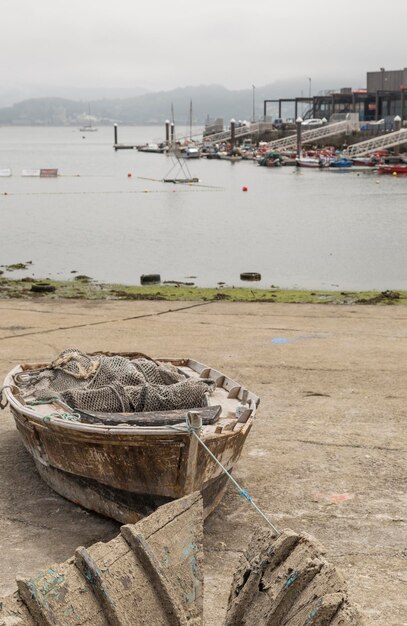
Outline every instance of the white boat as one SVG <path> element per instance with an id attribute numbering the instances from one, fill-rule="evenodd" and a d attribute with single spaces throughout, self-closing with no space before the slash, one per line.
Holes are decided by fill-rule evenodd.
<path id="1" fill-rule="evenodd" d="M 241 161 L 243 157 L 241 155 L 235 154 L 231 154 L 223 152 L 219 152 L 219 158 L 223 160 L 227 160 L 233 162 Z"/>
<path id="2" fill-rule="evenodd" d="M 94 132 L 99 131 L 97 127 L 93 125 L 92 120 L 96 119 L 91 115 L 90 105 L 89 104 L 88 111 L 88 115 L 84 116 L 85 122 L 82 127 L 78 128 L 80 132 Z"/>
<path id="3" fill-rule="evenodd" d="M 91 124 L 87 124 L 79 128 L 79 131 L 82 132 L 95 132 L 99 129 Z"/>
<path id="4" fill-rule="evenodd" d="M 137 147 L 137 151 L 141 152 L 156 153 L 162 154 L 163 153 L 168 149 L 162 144 L 159 145 L 155 143 L 145 143 L 147 144 L 135 146 Z"/>
<path id="5" fill-rule="evenodd" d="M 296 159 L 296 163 L 298 167 L 315 168 L 323 168 L 329 166 L 329 160 L 321 158 L 315 157 L 302 157 Z"/>
<path id="6" fill-rule="evenodd" d="M 201 154 L 200 155 L 200 151 L 197 147 L 193 146 L 189 146 L 182 152 L 182 156 L 189 159 L 192 158 L 200 158 Z"/>

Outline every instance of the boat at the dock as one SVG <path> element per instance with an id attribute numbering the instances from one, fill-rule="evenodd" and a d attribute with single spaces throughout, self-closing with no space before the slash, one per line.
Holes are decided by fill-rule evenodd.
<path id="1" fill-rule="evenodd" d="M 219 158 L 223 160 L 227 160 L 231 162 L 234 162 L 241 161 L 243 157 L 239 154 L 231 154 L 223 152 L 219 152 Z"/>
<path id="2" fill-rule="evenodd" d="M 146 144 L 136 146 L 138 152 L 155 153 L 162 154 L 167 151 L 168 147 L 163 144 L 150 143 L 146 143 Z"/>
<path id="3" fill-rule="evenodd" d="M 351 159 L 353 164 L 357 166 L 372 167 L 376 166 L 378 164 L 379 160 L 376 156 L 368 155 L 369 156 L 354 157 Z"/>
<path id="4" fill-rule="evenodd" d="M 188 159 L 199 158 L 201 156 L 199 148 L 195 146 L 188 146 L 181 152 L 181 156 Z"/>
<path id="5" fill-rule="evenodd" d="M 329 162 L 329 166 L 333 168 L 349 168 L 353 166 L 353 163 L 351 159 L 346 158 L 342 156 L 339 156 Z"/>
<path id="6" fill-rule="evenodd" d="M 283 158 L 280 152 L 273 151 L 269 151 L 258 156 L 257 162 L 261 166 L 272 167 L 276 167 L 281 165 Z"/>
<path id="7" fill-rule="evenodd" d="M 99 353 L 88 355 L 76 350 L 65 350 L 52 363 L 20 364 L 7 375 L 2 393 L 8 403 L 25 446 L 33 458 L 39 474 L 56 492 L 78 504 L 125 523 L 136 521 L 165 503 L 198 490 L 202 492 L 206 516 L 212 511 L 221 499 L 227 484 L 227 476 L 193 435 L 190 422 L 194 416 L 202 421 L 201 440 L 230 472 L 239 458 L 246 438 L 252 426 L 259 400 L 257 396 L 221 372 L 189 358 L 154 360 L 138 353 Z"/>
<path id="8" fill-rule="evenodd" d="M 298 167 L 309 168 L 323 168 L 329 166 L 329 162 L 327 159 L 316 157 L 301 157 L 296 159 L 296 163 Z"/>
<path id="9" fill-rule="evenodd" d="M 407 175 L 407 164 L 399 163 L 397 164 L 380 164 L 378 167 L 378 171 L 380 174 L 384 174 Z"/>

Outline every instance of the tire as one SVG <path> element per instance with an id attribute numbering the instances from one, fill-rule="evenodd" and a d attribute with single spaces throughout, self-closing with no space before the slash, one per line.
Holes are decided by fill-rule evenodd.
<path id="1" fill-rule="evenodd" d="M 142 285 L 147 284 L 156 284 L 161 282 L 161 276 L 158 274 L 149 274 L 145 275 L 141 275 L 140 278 L 140 282 Z"/>
<path id="2" fill-rule="evenodd" d="M 41 293 L 51 293 L 56 291 L 56 287 L 47 283 L 36 283 L 38 284 L 34 284 L 30 287 L 32 292 Z"/>
<path id="3" fill-rule="evenodd" d="M 244 281 L 260 281 L 261 279 L 261 274 L 256 272 L 244 272 L 240 274 L 240 279 Z"/>

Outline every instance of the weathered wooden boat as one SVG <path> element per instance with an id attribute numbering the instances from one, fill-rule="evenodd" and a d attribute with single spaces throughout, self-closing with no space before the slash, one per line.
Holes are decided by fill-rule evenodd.
<path id="1" fill-rule="evenodd" d="M 135 525 L 122 526 L 119 535 L 107 543 L 96 543 L 87 548 L 79 547 L 71 558 L 63 563 L 55 564 L 29 578 L 18 577 L 17 581 L 18 591 L 12 595 L 0 598 L 0 625 L 5 626 L 120 626 L 203 626 L 203 535 L 202 500 L 198 492 L 163 507 Z"/>
<path id="2" fill-rule="evenodd" d="M 135 411 L 118 398 L 115 383 L 103 387 L 110 400 L 119 403 L 113 410 L 90 410 L 77 399 L 95 392 L 95 378 L 100 375 L 99 361 L 131 364 L 148 357 L 135 353 L 96 353 L 88 356 L 87 369 L 76 396 L 69 391 L 59 394 L 49 389 L 40 394 L 35 390 L 56 373 L 66 377 L 64 368 L 72 365 L 71 350 L 66 350 L 53 363 L 22 364 L 15 367 L 5 378 L 3 392 L 25 446 L 31 455 L 42 478 L 59 494 L 80 505 L 125 523 L 133 523 L 163 504 L 198 490 L 203 494 L 205 517 L 213 510 L 221 499 L 227 484 L 227 476 L 185 424 L 189 410 L 194 409 L 202 420 L 200 438 L 227 470 L 231 471 L 238 460 L 256 414 L 259 398 L 240 384 L 218 371 L 192 359 L 148 359 L 166 373 L 170 368 L 178 378 L 174 397 L 179 401 L 178 390 L 183 386 L 205 387 L 199 402 L 167 410 L 149 410 Z M 73 373 L 76 383 L 81 371 L 80 366 Z"/>

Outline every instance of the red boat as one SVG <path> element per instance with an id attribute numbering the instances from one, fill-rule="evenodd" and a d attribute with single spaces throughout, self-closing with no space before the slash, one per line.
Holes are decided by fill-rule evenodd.
<path id="1" fill-rule="evenodd" d="M 382 164 L 384 165 L 379 165 L 378 170 L 379 174 L 396 174 L 396 175 L 400 174 L 407 175 L 407 164 L 392 164 L 386 165 Z"/>
<path id="2" fill-rule="evenodd" d="M 379 160 L 377 157 L 371 156 L 364 156 L 360 157 L 356 157 L 352 158 L 352 164 L 360 166 L 373 167 L 377 165 Z"/>

